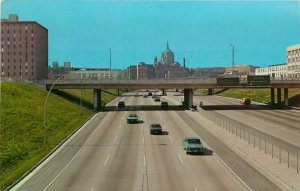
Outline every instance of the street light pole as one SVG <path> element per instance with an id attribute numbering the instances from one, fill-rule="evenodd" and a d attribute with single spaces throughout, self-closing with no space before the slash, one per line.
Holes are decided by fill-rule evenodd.
<path id="1" fill-rule="evenodd" d="M 109 77 L 109 81 L 111 77 L 111 48 L 109 48 L 110 60 L 110 64 Z"/>
<path id="2" fill-rule="evenodd" d="M 80 115 L 82 115 L 82 68 L 80 73 L 81 77 L 81 81 L 80 92 Z"/>
<path id="3" fill-rule="evenodd" d="M 230 44 L 232 47 L 232 76 L 234 73 L 234 44 Z"/>
<path id="4" fill-rule="evenodd" d="M 44 121 L 43 136 L 43 144 L 46 144 L 46 106 L 48 98 L 52 89 L 57 81 L 65 76 L 67 74 L 63 74 L 63 76 L 62 74 L 59 78 L 58 77 L 52 85 L 49 91 L 48 92 L 48 93 L 45 100 L 44 107 Z"/>

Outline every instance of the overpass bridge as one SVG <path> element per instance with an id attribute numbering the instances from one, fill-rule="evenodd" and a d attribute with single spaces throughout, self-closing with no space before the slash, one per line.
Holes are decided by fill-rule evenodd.
<path id="1" fill-rule="evenodd" d="M 220 88 L 269 88 L 271 95 L 271 103 L 275 103 L 274 94 L 274 90 L 277 89 L 277 103 L 281 102 L 281 89 L 285 90 L 284 91 L 284 95 L 285 105 L 288 105 L 288 88 L 300 88 L 300 80 L 285 79 L 279 80 L 273 80 L 271 79 L 269 85 L 257 86 L 250 86 L 247 84 L 247 80 L 241 78 L 238 85 L 230 86 L 221 86 L 217 84 L 217 78 L 205 78 L 195 79 L 189 78 L 187 79 L 170 79 L 148 80 L 129 80 L 125 79 L 115 80 L 101 80 L 81 79 L 83 80 L 66 79 L 56 80 L 56 83 L 54 85 L 55 80 L 45 80 L 40 83 L 46 84 L 46 89 L 49 90 L 52 86 L 52 89 L 93 89 L 94 91 L 93 95 L 94 105 L 94 109 L 99 108 L 101 97 L 101 89 L 159 89 L 163 91 L 163 94 L 165 94 L 166 89 L 184 89 L 184 105 L 191 107 L 193 104 L 193 89 L 208 89 L 209 95 L 212 95 L 213 89 Z"/>

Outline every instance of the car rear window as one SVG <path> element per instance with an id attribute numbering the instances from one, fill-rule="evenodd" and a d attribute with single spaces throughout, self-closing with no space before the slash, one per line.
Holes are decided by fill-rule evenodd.
<path id="1" fill-rule="evenodd" d="M 201 144 L 200 140 L 198 139 L 190 139 L 186 141 L 189 143 L 192 144 Z"/>

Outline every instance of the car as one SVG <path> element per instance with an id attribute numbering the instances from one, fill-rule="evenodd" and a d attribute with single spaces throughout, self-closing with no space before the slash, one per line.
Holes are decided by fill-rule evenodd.
<path id="1" fill-rule="evenodd" d="M 138 118 L 137 114 L 129 114 L 127 118 L 127 123 L 138 123 Z"/>
<path id="2" fill-rule="evenodd" d="M 159 97 L 155 97 L 154 100 L 155 102 L 159 102 L 160 100 L 160 98 Z"/>
<path id="3" fill-rule="evenodd" d="M 250 98 L 241 98 L 240 101 L 241 104 L 246 105 L 250 105 L 251 103 L 251 102 Z"/>
<path id="4" fill-rule="evenodd" d="M 148 96 L 152 96 L 152 92 L 148 92 Z"/>
<path id="5" fill-rule="evenodd" d="M 161 108 L 168 108 L 168 102 L 161 102 Z"/>
<path id="6" fill-rule="evenodd" d="M 183 148 L 186 152 L 186 154 L 195 153 L 201 153 L 201 155 L 204 151 L 204 148 L 200 140 L 200 138 L 196 137 L 186 137 L 186 138 L 182 140 L 182 146 Z"/>
<path id="7" fill-rule="evenodd" d="M 153 134 L 162 134 L 162 129 L 160 124 L 151 124 L 150 127 L 150 132 L 151 136 Z"/>
<path id="8" fill-rule="evenodd" d="M 144 94 L 143 97 L 146 98 L 149 96 L 146 94 Z"/>
<path id="9" fill-rule="evenodd" d="M 118 107 L 125 107 L 125 102 L 123 101 L 119 101 L 118 103 Z"/>

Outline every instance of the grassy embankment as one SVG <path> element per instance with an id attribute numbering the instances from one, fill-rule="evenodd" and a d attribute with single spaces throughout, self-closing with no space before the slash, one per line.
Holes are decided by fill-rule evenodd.
<path id="1" fill-rule="evenodd" d="M 49 96 L 47 104 L 47 111 L 46 130 L 47 144 L 43 144 L 43 114 L 44 102 L 48 91 L 46 91 L 28 84 L 11 82 L 1 82 L 0 129 L 0 190 L 2 190 L 11 184 L 45 156 L 64 139 L 82 125 L 93 113 L 93 111 L 83 106 L 81 116 L 80 111 L 79 102 L 75 103 L 53 94 Z M 92 90 L 83 90 L 83 100 L 92 104 Z M 115 98 L 115 96 L 102 92 L 102 98 L 106 103 Z M 78 98 L 80 95 L 80 90 L 66 90 L 67 93 Z M 111 92 L 115 93 L 115 89 Z"/>
<path id="2" fill-rule="evenodd" d="M 248 97 L 253 101 L 263 103 L 269 103 L 271 99 L 270 98 L 270 89 L 262 89 L 249 88 L 245 89 L 230 89 L 220 93 L 218 95 L 226 97 L 230 97 L 239 99 L 244 97 Z M 289 89 L 289 97 L 290 97 L 294 95 L 300 94 L 300 89 Z M 207 90 L 201 89 L 199 90 L 198 90 L 194 93 L 198 93 L 207 94 Z M 283 100 L 284 95 L 283 89 L 281 92 L 281 97 Z M 277 93 L 276 88 L 274 92 L 275 94 L 275 100 L 277 96 Z M 219 90 L 214 90 L 217 91 Z"/>

